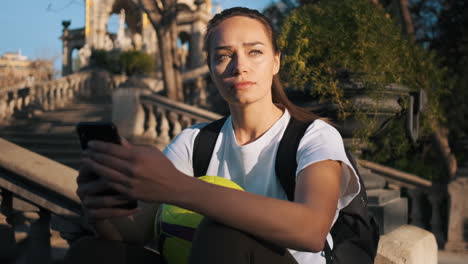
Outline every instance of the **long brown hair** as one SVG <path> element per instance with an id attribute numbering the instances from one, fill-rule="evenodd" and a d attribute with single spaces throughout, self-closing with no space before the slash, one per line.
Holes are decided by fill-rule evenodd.
<path id="1" fill-rule="evenodd" d="M 241 7 L 235 7 L 224 10 L 220 13 L 216 14 L 208 23 L 206 33 L 204 37 L 204 46 L 203 48 L 207 55 L 207 59 L 208 65 L 211 71 L 210 60 L 210 40 L 214 30 L 222 21 L 235 16 L 241 16 L 254 19 L 260 22 L 264 27 L 268 33 L 275 54 L 280 53 L 277 43 L 276 44 L 277 35 L 272 26 L 271 21 L 257 10 Z M 273 76 L 272 87 L 272 97 L 273 103 L 282 107 L 286 108 L 293 117 L 301 121 L 310 122 L 320 118 L 319 116 L 301 107 L 294 105 L 288 98 L 283 88 L 282 83 L 278 74 Z"/>

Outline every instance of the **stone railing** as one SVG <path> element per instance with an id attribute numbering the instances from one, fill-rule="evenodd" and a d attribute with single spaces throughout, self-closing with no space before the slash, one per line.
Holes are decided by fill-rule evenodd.
<path id="1" fill-rule="evenodd" d="M 11 252 L 12 256 L 0 256 L 4 258 L 17 259 L 21 257 L 27 263 L 51 263 L 51 246 L 50 233 L 51 223 L 60 226 L 74 226 L 76 231 L 76 226 L 83 226 L 79 199 L 75 193 L 77 186 L 76 179 L 78 172 L 72 169 L 0 138 L 0 168 L 1 208 L 0 215 L 6 222 L 0 223 L 1 230 L 3 234 L 0 238 L 0 244 L 4 247 L 12 248 Z M 13 233 L 19 227 L 27 226 L 28 237 L 26 244 L 20 248 L 15 241 Z M 28 219 L 30 225 L 25 225 L 24 219 Z"/>
<path id="2" fill-rule="evenodd" d="M 59 79 L 45 82 L 33 83 L 24 83 L 12 87 L 0 88 L 0 122 L 8 120 L 17 117 L 31 117 L 45 111 L 52 111 L 56 109 L 64 107 L 68 103 L 76 99 L 106 96 L 110 97 L 115 89 L 127 80 L 127 76 L 117 75 L 112 75 L 105 71 L 96 69 L 88 71 L 75 73 Z M 140 78 L 143 83 L 150 89 L 155 92 L 162 90 L 161 81 L 149 78 Z"/>
<path id="3" fill-rule="evenodd" d="M 0 121 L 8 120 L 16 116 L 21 116 L 30 117 L 39 112 L 53 110 L 62 107 L 67 103 L 73 99 L 79 94 L 84 95 L 90 94 L 92 73 L 90 72 L 82 72 L 55 80 L 44 82 L 23 85 L 5 88 L 0 88 Z"/>
<path id="4" fill-rule="evenodd" d="M 409 206 L 409 223 L 416 226 L 423 228 L 432 232 L 436 237 L 439 248 L 443 248 L 447 237 L 447 225 L 446 221 L 448 212 L 443 210 L 447 210 L 448 196 L 447 185 L 437 184 L 413 174 L 408 173 L 365 160 L 358 160 L 358 164 L 362 167 L 371 171 L 381 176 L 385 179 L 387 188 L 399 190 L 404 196 L 408 196 Z"/>
<path id="5" fill-rule="evenodd" d="M 137 142 L 150 143 L 162 148 L 166 145 L 185 128 L 190 126 L 196 123 L 213 121 L 222 117 L 221 115 L 192 106 L 172 100 L 162 96 L 151 94 L 150 91 L 133 88 L 117 89 L 114 94 L 113 99 L 113 121 L 118 128 L 121 135 Z"/>

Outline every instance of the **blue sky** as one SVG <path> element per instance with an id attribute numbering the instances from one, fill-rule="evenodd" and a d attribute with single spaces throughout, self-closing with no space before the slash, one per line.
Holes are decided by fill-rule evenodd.
<path id="1" fill-rule="evenodd" d="M 0 54 L 7 52 L 14 52 L 21 49 L 22 54 L 27 56 L 32 59 L 38 58 L 55 59 L 56 68 L 60 68 L 62 44 L 60 39 L 62 28 L 61 22 L 64 20 L 71 20 L 71 24 L 70 28 L 79 28 L 84 26 L 85 13 L 84 4 L 85 0 L 3 0 L 0 10 Z M 211 2 L 221 4 L 222 8 L 227 8 L 235 6 L 244 6 L 261 10 L 274 0 L 219 0 Z M 109 22 L 111 31 L 116 31 L 119 22 L 114 17 Z"/>

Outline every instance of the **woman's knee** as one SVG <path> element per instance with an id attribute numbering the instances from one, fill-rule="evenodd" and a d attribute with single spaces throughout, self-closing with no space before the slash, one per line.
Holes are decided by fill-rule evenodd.
<path id="1" fill-rule="evenodd" d="M 257 238 L 247 233 L 212 220 L 205 218 L 198 228 L 193 241 L 189 263 L 268 263 L 254 261 L 260 259 L 283 259 L 286 255 L 290 255 L 285 248 L 280 247 L 271 243 Z M 270 263 L 276 263 L 275 261 Z"/>

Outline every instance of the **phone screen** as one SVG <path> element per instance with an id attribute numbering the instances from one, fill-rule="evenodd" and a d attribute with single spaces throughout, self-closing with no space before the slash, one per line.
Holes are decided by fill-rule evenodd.
<path id="1" fill-rule="evenodd" d="M 80 122 L 76 126 L 82 149 L 85 150 L 89 141 L 95 140 L 113 143 L 116 144 L 121 144 L 119 135 L 116 128 L 114 124 L 110 122 Z"/>

